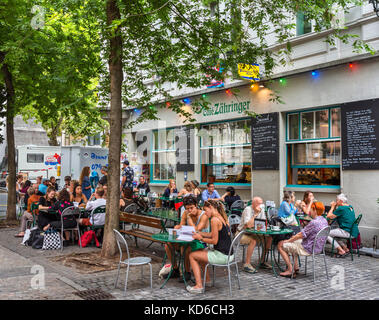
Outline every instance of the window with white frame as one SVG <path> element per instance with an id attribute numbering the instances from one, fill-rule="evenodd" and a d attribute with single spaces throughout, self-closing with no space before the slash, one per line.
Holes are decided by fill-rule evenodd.
<path id="1" fill-rule="evenodd" d="M 211 182 L 215 183 L 232 184 L 238 183 L 247 184 L 251 183 L 251 133 L 250 128 L 251 124 L 251 120 L 239 120 L 220 123 L 209 124 L 201 126 L 201 145 L 200 149 L 201 153 L 201 183 L 206 183 Z"/>
<path id="2" fill-rule="evenodd" d="M 288 113 L 286 122 L 287 134 L 287 185 L 293 185 L 335 186 L 340 186 L 341 141 L 340 134 L 340 122 L 341 116 L 339 107 L 316 110 L 310 110 L 292 113 Z"/>
<path id="3" fill-rule="evenodd" d="M 175 140 L 174 129 L 165 129 L 161 130 L 153 130 L 153 139 L 152 162 L 152 180 L 157 181 L 167 181 L 170 179 L 176 179 L 176 169 Z"/>

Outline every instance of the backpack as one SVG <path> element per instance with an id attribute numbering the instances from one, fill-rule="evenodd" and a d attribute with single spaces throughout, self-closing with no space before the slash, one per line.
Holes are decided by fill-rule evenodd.
<path id="1" fill-rule="evenodd" d="M 93 230 L 89 230 L 89 231 L 84 232 L 80 239 L 82 247 L 85 247 L 92 243 L 92 239 L 94 239 L 97 247 L 101 246 L 96 236 L 94 231 Z M 78 245 L 80 245 L 79 241 L 78 240 Z"/>
<path id="2" fill-rule="evenodd" d="M 350 251 L 351 250 L 355 250 L 362 248 L 360 234 L 358 234 L 358 236 L 356 238 L 352 239 L 352 245 L 350 248 L 350 243 L 348 240 L 347 245 Z"/>
<path id="3" fill-rule="evenodd" d="M 37 237 L 42 231 L 37 227 L 34 228 L 30 230 L 30 235 L 28 239 L 29 240 L 26 240 L 24 244 L 28 246 L 32 246 L 34 241 Z"/>
<path id="4" fill-rule="evenodd" d="M 39 229 L 40 232 L 35 234 L 34 239 L 32 244 L 32 248 L 37 249 L 42 249 L 44 241 L 45 235 L 43 231 L 42 233 Z"/>

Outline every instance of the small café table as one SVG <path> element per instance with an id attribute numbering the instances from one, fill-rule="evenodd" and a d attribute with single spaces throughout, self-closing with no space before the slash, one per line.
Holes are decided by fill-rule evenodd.
<path id="1" fill-rule="evenodd" d="M 274 237 L 278 235 L 292 234 L 294 230 L 290 229 L 282 229 L 278 231 L 274 231 L 269 228 L 265 231 L 260 231 L 256 230 L 253 228 L 248 228 L 243 231 L 248 234 L 253 234 L 264 237 L 265 236 L 269 236 Z M 270 253 L 271 261 L 271 265 L 274 272 L 274 274 L 277 278 L 278 275 L 275 269 L 275 263 L 279 270 L 280 270 L 280 268 L 277 262 L 276 260 L 275 262 L 275 257 L 273 257 L 274 253 L 273 253 L 276 246 L 274 245 L 274 241 L 272 241 L 271 246 Z M 265 255 L 266 249 L 265 242 L 263 238 L 263 242 L 261 239 L 262 245 L 262 250 L 263 250 L 262 254 Z M 262 261 L 261 257 L 260 256 L 260 261 Z M 258 269 L 259 267 L 261 265 L 258 265 Z"/>
<path id="2" fill-rule="evenodd" d="M 181 268 L 182 276 L 184 281 L 185 287 L 187 287 L 187 283 L 185 279 L 184 268 L 185 252 L 192 241 L 177 240 L 177 235 L 174 235 L 166 233 L 160 233 L 158 234 L 153 234 L 152 237 L 155 241 L 156 240 L 167 243 L 171 243 L 172 252 L 171 252 L 173 260 L 175 261 L 175 250 L 174 245 L 177 244 L 183 247 L 183 255 L 179 249 L 179 266 L 177 267 Z M 172 274 L 174 268 L 174 264 L 172 262 L 171 265 L 171 269 L 165 281 L 160 288 L 161 289 L 164 287 L 170 278 Z"/>

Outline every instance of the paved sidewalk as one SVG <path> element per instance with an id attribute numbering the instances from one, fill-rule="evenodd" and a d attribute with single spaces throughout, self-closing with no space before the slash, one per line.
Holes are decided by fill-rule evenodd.
<path id="1" fill-rule="evenodd" d="M 125 277 L 125 267 L 121 271 L 118 287 L 114 290 L 114 283 L 116 276 L 117 270 L 85 274 L 73 268 L 66 267 L 56 262 L 52 262 L 50 258 L 75 252 L 98 252 L 99 249 L 92 247 L 80 249 L 77 245 L 65 248 L 63 252 L 37 250 L 20 245 L 21 239 L 13 237 L 17 229 L 0 229 L 0 299 L 81 299 L 73 293 L 89 289 L 100 289 L 112 295 L 117 299 L 138 300 L 150 299 L 155 300 L 167 300 L 172 299 L 189 300 L 193 299 L 216 300 L 285 300 L 289 299 L 308 300 L 332 300 L 336 299 L 367 300 L 379 300 L 379 260 L 368 256 L 355 257 L 353 262 L 350 258 L 338 259 L 327 256 L 327 261 L 329 273 L 329 281 L 327 281 L 322 258 L 316 258 L 316 284 L 313 283 L 312 264 L 308 261 L 308 274 L 304 276 L 304 258 L 298 277 L 293 280 L 274 276 L 271 270 L 261 269 L 255 274 L 248 274 L 240 271 L 241 290 L 237 290 L 236 277 L 232 277 L 233 297 L 229 296 L 228 279 L 226 269 L 216 268 L 216 287 L 207 288 L 205 294 L 195 295 L 186 292 L 183 283 L 178 283 L 178 279 L 171 279 L 163 289 L 159 289 L 163 282 L 158 277 L 160 263 L 153 264 L 153 291 L 150 290 L 148 266 L 144 270 L 144 279 L 141 281 L 141 273 L 139 268 L 132 268 L 129 277 L 127 295 L 123 297 L 123 289 Z M 142 254 L 153 254 L 158 257 L 164 257 L 163 247 L 155 242 L 150 248 L 146 249 L 148 242 L 142 240 L 138 242 Z M 32 273 L 32 266 L 38 268 L 43 267 L 45 275 L 45 289 L 34 289 L 37 275 Z M 253 257 L 253 264 L 257 259 L 257 251 Z M 128 240 L 130 247 L 134 247 L 133 241 Z"/>

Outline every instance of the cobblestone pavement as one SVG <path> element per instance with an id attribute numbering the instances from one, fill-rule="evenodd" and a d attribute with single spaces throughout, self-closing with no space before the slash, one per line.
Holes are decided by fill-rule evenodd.
<path id="1" fill-rule="evenodd" d="M 45 251 L 33 249 L 20 244 L 21 239 L 12 236 L 18 231 L 14 229 L 0 229 L 0 299 L 26 299 L 30 300 L 49 299 L 81 299 L 73 293 L 89 289 L 100 289 L 112 295 L 117 299 L 136 300 L 144 300 L 148 299 L 157 300 L 187 300 L 196 299 L 203 300 L 256 300 L 283 300 L 287 299 L 306 300 L 332 300 L 337 299 L 360 300 L 379 300 L 379 259 L 368 256 L 360 256 L 354 255 L 354 262 L 350 258 L 338 259 L 327 256 L 327 262 L 329 274 L 329 280 L 327 280 L 322 257 L 316 257 L 316 282 L 313 283 L 312 263 L 308 258 L 308 266 L 307 275 L 304 274 L 304 258 L 302 258 L 300 272 L 296 279 L 291 279 L 274 276 L 272 270 L 261 269 L 255 274 L 248 274 L 241 271 L 241 264 L 239 268 L 241 290 L 238 290 L 236 278 L 232 276 L 232 286 L 233 296 L 229 295 L 227 270 L 222 268 L 216 268 L 216 282 L 214 287 L 206 288 L 205 294 L 196 295 L 186 292 L 183 283 L 179 283 L 177 279 L 171 279 L 164 288 L 160 289 L 163 281 L 157 277 L 162 263 L 157 262 L 153 263 L 153 290 L 150 290 L 149 269 L 144 266 L 144 276 L 142 280 L 140 268 L 131 268 L 126 296 L 123 295 L 126 268 L 122 268 L 117 288 L 113 289 L 117 270 L 92 273 L 84 273 L 51 261 L 52 257 L 69 254 L 75 252 L 95 252 L 100 250 L 93 247 L 81 249 L 77 246 L 70 246 L 61 251 Z M 162 245 L 155 243 L 146 249 L 149 242 L 139 239 L 139 246 L 140 254 L 153 255 L 161 258 L 157 261 L 161 261 L 164 254 Z M 45 275 L 43 289 L 35 289 L 36 279 L 42 265 Z M 258 258 L 257 249 L 253 256 L 253 264 Z M 128 240 L 130 247 L 134 247 L 134 241 Z M 241 262 L 242 249 L 237 256 Z M 280 266 L 284 267 L 282 259 Z"/>

